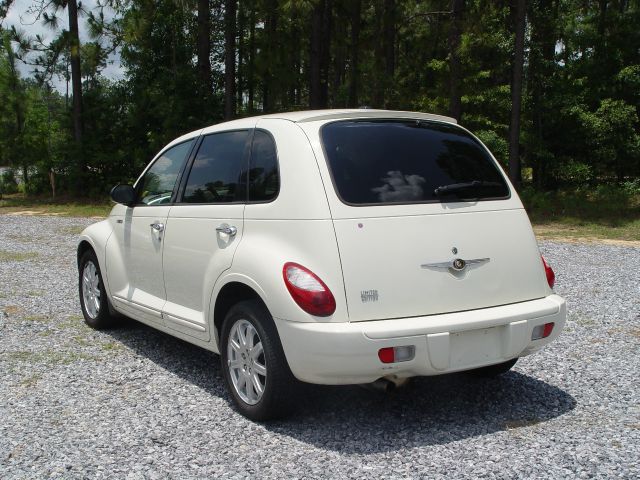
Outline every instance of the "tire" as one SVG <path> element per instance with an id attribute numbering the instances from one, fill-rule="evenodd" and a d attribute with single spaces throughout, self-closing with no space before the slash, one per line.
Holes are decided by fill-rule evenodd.
<path id="1" fill-rule="evenodd" d="M 79 295 L 81 308 L 86 324 L 92 328 L 97 330 L 110 328 L 115 325 L 116 319 L 111 313 L 111 307 L 108 300 L 96 255 L 92 250 L 88 250 L 82 256 L 79 263 Z M 85 283 L 85 273 L 87 281 Z"/>
<path id="2" fill-rule="evenodd" d="M 467 372 L 478 377 L 490 378 L 494 378 L 506 373 L 516 364 L 518 358 L 515 358 L 505 362 L 476 369 Z"/>
<path id="3" fill-rule="evenodd" d="M 290 370 L 272 317 L 263 303 L 258 300 L 249 300 L 237 303 L 228 311 L 222 326 L 220 356 L 224 379 L 236 410 L 244 416 L 255 421 L 264 421 L 282 417 L 291 412 L 296 396 L 297 382 Z"/>

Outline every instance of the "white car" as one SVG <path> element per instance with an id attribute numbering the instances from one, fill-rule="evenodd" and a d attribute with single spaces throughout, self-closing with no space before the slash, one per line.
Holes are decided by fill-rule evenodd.
<path id="1" fill-rule="evenodd" d="M 518 358 L 535 352 L 558 336 L 567 318 L 565 301 L 553 292 L 554 273 L 541 257 L 531 226 L 518 195 L 485 145 L 450 118 L 420 113 L 373 110 L 325 110 L 266 115 L 219 124 L 179 137 L 164 148 L 150 163 L 134 185 L 116 185 L 111 194 L 116 203 L 108 218 L 87 228 L 81 235 L 78 251 L 80 300 L 86 323 L 95 328 L 109 327 L 117 312 L 221 355 L 223 374 L 237 410 L 253 420 L 266 420 L 289 412 L 297 380 L 319 384 L 401 383 L 405 378 L 471 370 L 488 376 L 507 372 Z"/>

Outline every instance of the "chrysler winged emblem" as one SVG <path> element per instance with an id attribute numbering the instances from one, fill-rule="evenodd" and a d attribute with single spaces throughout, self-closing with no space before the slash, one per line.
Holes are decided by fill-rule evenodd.
<path id="1" fill-rule="evenodd" d="M 490 258 L 464 259 L 458 258 L 454 258 L 454 259 L 447 261 L 423 264 L 422 263 L 421 267 L 426 269 L 430 268 L 447 270 L 448 269 L 458 272 L 462 272 L 469 266 L 479 265 L 490 261 Z"/>

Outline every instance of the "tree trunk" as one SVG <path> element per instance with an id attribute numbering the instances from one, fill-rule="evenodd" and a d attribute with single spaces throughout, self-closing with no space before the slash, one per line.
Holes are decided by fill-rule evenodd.
<path id="1" fill-rule="evenodd" d="M 325 7 L 323 12 L 322 25 L 322 34 L 321 67 L 320 74 L 321 72 L 320 98 L 321 108 L 328 108 L 329 92 L 328 88 L 329 84 L 329 73 L 331 46 L 332 14 L 332 0 L 325 0 Z"/>
<path id="2" fill-rule="evenodd" d="M 347 37 L 347 22 L 343 15 L 336 14 L 334 22 L 334 33 L 336 40 L 334 43 L 333 65 L 332 80 L 330 88 L 330 104 L 332 108 L 344 107 L 344 101 L 340 97 L 340 90 L 344 82 L 346 66 L 346 50 L 347 46 L 345 40 Z"/>
<path id="3" fill-rule="evenodd" d="M 354 108 L 358 108 L 358 93 L 359 71 L 359 42 L 361 23 L 361 0 L 352 0 L 351 24 L 350 65 L 349 100 L 349 107 Z"/>
<path id="4" fill-rule="evenodd" d="M 225 0 L 225 95 L 225 120 L 231 120 L 235 115 L 235 103 L 236 99 L 235 92 L 235 65 L 236 43 L 236 12 L 237 0 Z"/>
<path id="5" fill-rule="evenodd" d="M 546 151 L 549 135 L 549 118 L 546 114 L 547 108 L 546 91 L 553 75 L 553 63 L 556 41 L 555 26 L 557 11 L 554 7 L 554 0 L 539 0 L 533 7 L 531 15 L 531 48 L 528 71 L 529 87 L 531 98 L 532 126 L 531 132 L 533 138 L 532 147 L 529 151 L 531 156 L 531 162 L 534 186 L 539 189 L 545 189 L 550 183 Z"/>
<path id="6" fill-rule="evenodd" d="M 78 13 L 76 0 L 69 0 L 67 4 L 69 17 L 70 49 L 70 57 L 72 84 L 73 105 L 72 110 L 74 133 L 74 137 L 77 147 L 77 157 L 76 172 L 79 180 L 75 182 L 75 190 L 78 195 L 84 187 L 83 183 L 83 179 L 85 171 L 85 164 L 82 149 L 83 126 L 81 68 L 80 63 L 80 45 L 78 29 Z"/>
<path id="7" fill-rule="evenodd" d="M 197 6 L 198 10 L 197 25 L 197 67 L 201 85 L 203 90 L 208 97 L 212 92 L 212 81 L 210 55 L 210 32 L 211 28 L 210 17 L 210 7 L 209 0 L 198 0 Z"/>
<path id="8" fill-rule="evenodd" d="M 283 103 L 283 108 L 297 107 L 298 90 L 300 86 L 301 43 L 303 30 L 300 26 L 297 21 L 290 21 L 288 32 L 290 46 L 287 50 L 286 56 L 288 68 L 290 69 L 290 74 L 287 79 L 286 92 L 283 92 L 283 100 L 286 100 L 286 107 Z M 296 19 L 300 17 L 300 11 L 294 4 L 290 14 L 292 19 Z"/>
<path id="9" fill-rule="evenodd" d="M 331 0 L 319 0 L 312 12 L 311 41 L 310 64 L 310 77 L 309 104 L 312 109 L 326 108 L 328 104 L 328 76 L 330 53 L 330 44 L 331 36 L 330 32 L 331 22 Z"/>
<path id="10" fill-rule="evenodd" d="M 460 61 L 458 51 L 460 43 L 462 23 L 462 14 L 464 6 L 464 0 L 451 0 L 450 5 L 452 16 L 449 34 L 449 46 L 450 88 L 449 111 L 450 116 L 459 121 L 461 116 L 461 95 L 460 91 L 461 69 Z"/>
<path id="11" fill-rule="evenodd" d="M 277 0 L 269 0 L 267 3 L 267 8 L 265 25 L 266 45 L 266 66 L 263 73 L 263 112 L 269 112 L 273 111 L 275 107 L 274 76 L 274 67 L 277 63 L 276 58 L 277 33 L 278 5 Z"/>
<path id="12" fill-rule="evenodd" d="M 607 0 L 599 0 L 599 7 L 600 13 L 599 11 L 598 28 L 598 35 L 602 38 L 604 37 L 606 29 L 606 21 L 608 5 L 609 1 Z"/>
<path id="13" fill-rule="evenodd" d="M 238 29 L 237 36 L 238 40 L 237 49 L 238 53 L 237 76 L 236 101 L 237 107 L 237 111 L 241 112 L 243 108 L 244 78 L 244 66 L 246 45 L 244 39 L 246 24 L 246 6 L 244 1 L 241 1 L 238 6 Z"/>
<path id="14" fill-rule="evenodd" d="M 249 53 L 247 77 L 248 108 L 249 113 L 254 113 L 255 73 L 255 57 L 256 53 L 255 34 L 256 18 L 255 5 L 252 5 L 250 17 L 249 38 Z"/>
<path id="15" fill-rule="evenodd" d="M 385 92 L 384 97 L 384 104 L 385 108 L 389 108 L 391 99 L 390 90 L 393 85 L 393 80 L 395 72 L 395 25 L 396 7 L 395 0 L 384 0 L 383 34 L 384 50 L 385 64 L 384 87 Z"/>
<path id="16" fill-rule="evenodd" d="M 374 2 L 374 12 L 375 18 L 373 27 L 374 37 L 374 59 L 373 64 L 374 68 L 371 101 L 371 106 L 375 108 L 382 108 L 384 103 L 384 70 L 385 66 L 384 61 L 384 36 L 383 27 L 384 7 L 383 0 L 378 0 Z"/>
<path id="17" fill-rule="evenodd" d="M 318 0 L 312 12 L 311 27 L 310 52 L 310 63 L 309 108 L 314 109 L 321 108 L 320 94 L 321 86 L 321 52 L 322 30 L 322 20 L 324 4 L 324 0 Z"/>
<path id="18" fill-rule="evenodd" d="M 517 0 L 515 16 L 515 46 L 514 59 L 512 71 L 513 72 L 511 90 L 512 105 L 509 136 L 509 173 L 511 180 L 516 187 L 519 187 L 521 180 L 521 173 L 519 152 L 520 126 L 520 121 L 522 93 L 524 54 L 524 40 L 526 21 L 526 7 L 525 0 Z"/>

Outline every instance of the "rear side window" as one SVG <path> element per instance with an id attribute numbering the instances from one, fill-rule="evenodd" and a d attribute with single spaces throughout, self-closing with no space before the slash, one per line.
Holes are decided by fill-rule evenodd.
<path id="1" fill-rule="evenodd" d="M 509 190 L 497 166 L 484 147 L 465 131 L 455 126 L 427 121 L 405 120 L 357 121 L 330 122 L 321 129 L 321 136 L 326 156 L 337 193 L 343 202 L 356 205 L 434 202 L 499 199 L 509 197 Z"/>
<path id="2" fill-rule="evenodd" d="M 182 202 L 191 203 L 227 203 L 237 201 L 244 201 L 246 197 L 246 184 L 243 179 L 243 170 L 245 155 L 245 148 L 248 135 L 248 131 L 234 131 L 208 135 L 204 137 L 199 148 L 188 177 Z"/>
<path id="3" fill-rule="evenodd" d="M 274 199 L 278 194 L 280 184 L 276 146 L 272 137 L 267 133 L 260 130 L 256 130 L 254 135 L 251 152 L 249 171 L 249 201 L 256 202 L 266 202 Z"/>

